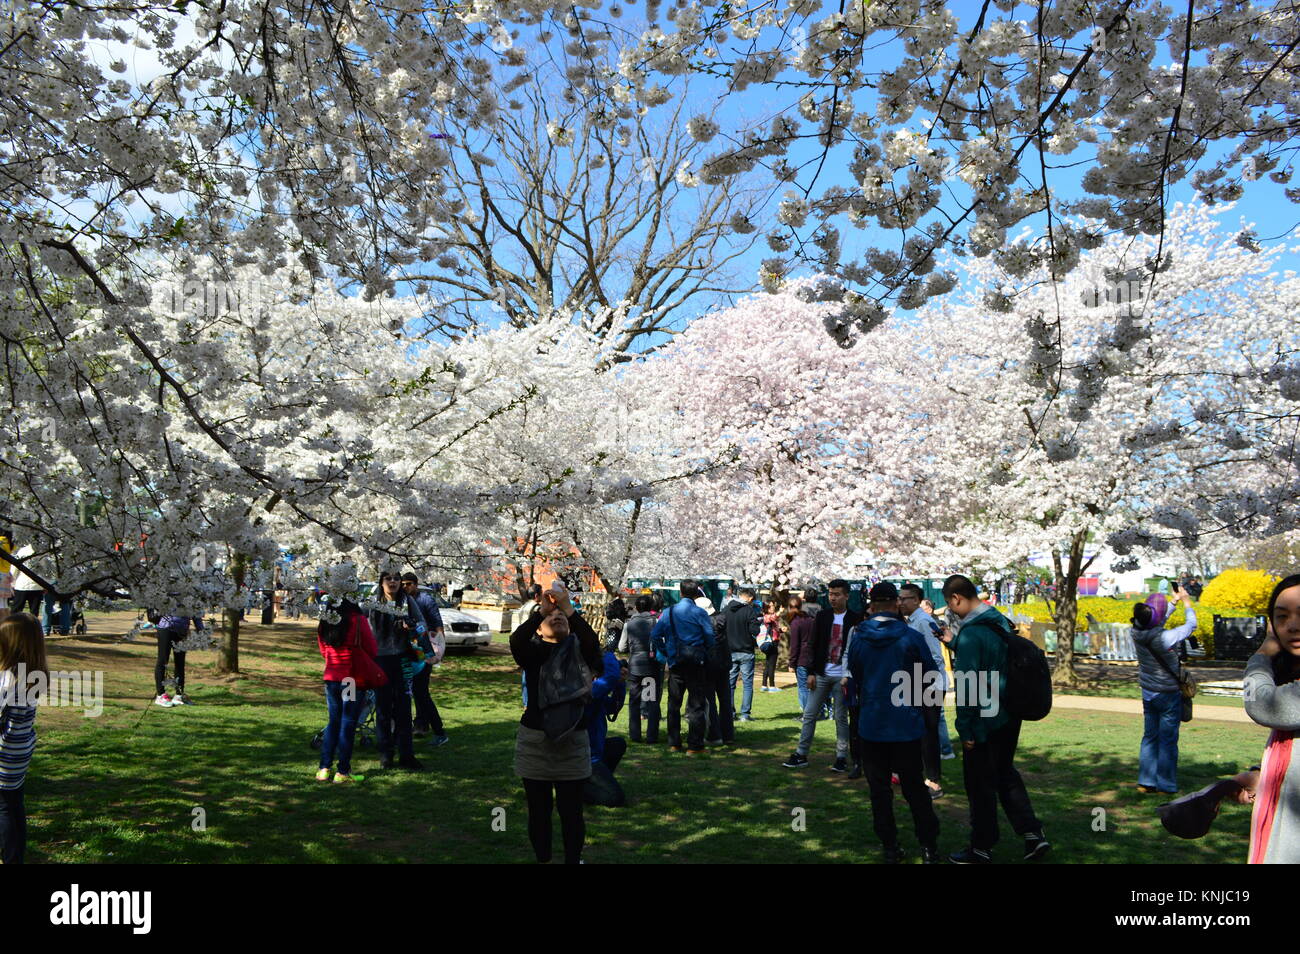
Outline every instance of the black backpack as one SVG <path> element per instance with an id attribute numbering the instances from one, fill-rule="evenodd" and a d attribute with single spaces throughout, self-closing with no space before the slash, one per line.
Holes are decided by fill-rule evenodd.
<path id="1" fill-rule="evenodd" d="M 1008 713 L 1015 718 L 1025 721 L 1040 721 L 1050 713 L 1052 702 L 1051 672 L 1045 652 L 1032 642 L 1016 633 L 999 630 L 1007 649 L 1005 690 L 1002 704 Z"/>
<path id="2" fill-rule="evenodd" d="M 560 739 L 574 729 L 581 720 L 586 706 L 591 700 L 591 686 L 595 677 L 582 655 L 578 636 L 571 634 L 557 645 L 539 671 L 539 705 L 546 737 L 553 741 Z"/>

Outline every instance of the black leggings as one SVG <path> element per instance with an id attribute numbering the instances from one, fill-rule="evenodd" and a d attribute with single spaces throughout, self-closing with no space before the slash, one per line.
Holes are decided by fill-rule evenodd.
<path id="1" fill-rule="evenodd" d="M 26 843 L 26 816 L 24 800 L 24 786 L 20 785 L 17 789 L 0 789 L 0 863 L 7 865 L 23 863 Z"/>
<path id="2" fill-rule="evenodd" d="M 552 810 L 557 807 L 560 818 L 566 864 L 579 864 L 585 839 L 585 826 L 582 793 L 586 780 L 550 781 L 524 778 L 523 782 L 528 806 L 528 827 L 529 837 L 539 862 L 546 863 L 552 859 Z"/>
<path id="3" fill-rule="evenodd" d="M 768 687 L 775 688 L 775 675 L 777 663 L 777 650 L 773 651 L 765 655 L 764 669 L 762 679 L 762 687 Z"/>
<path id="4" fill-rule="evenodd" d="M 186 653 L 174 648 L 177 642 L 185 637 L 183 632 L 170 629 L 158 629 L 157 634 L 157 654 L 155 670 L 156 695 L 164 694 L 164 683 L 169 656 L 174 658 L 174 674 L 177 692 L 183 692 L 185 681 L 185 665 Z"/>

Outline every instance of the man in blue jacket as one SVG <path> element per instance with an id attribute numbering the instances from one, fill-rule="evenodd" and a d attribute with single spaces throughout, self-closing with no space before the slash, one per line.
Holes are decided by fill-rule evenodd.
<path id="1" fill-rule="evenodd" d="M 924 863 L 937 863 L 939 822 L 924 777 L 922 746 L 926 728 L 922 710 L 927 692 L 938 694 L 937 667 L 922 639 L 900 615 L 898 591 L 891 582 L 877 582 L 870 591 L 867 618 L 855 628 L 848 655 L 848 669 L 858 701 L 859 716 L 857 725 L 864 768 L 869 785 L 875 834 L 883 846 L 886 863 L 899 863 L 903 857 L 894 816 L 891 774 L 896 774 L 910 808 Z"/>
<path id="2" fill-rule="evenodd" d="M 704 752 L 707 706 L 706 661 L 714 643 L 713 623 L 708 614 L 693 602 L 703 593 L 694 580 L 683 580 L 679 586 L 682 599 L 662 613 L 651 632 L 651 639 L 664 644 L 668 671 L 668 689 L 669 707 L 667 723 L 669 745 L 675 751 L 681 751 L 681 713 L 683 696 L 686 696 L 686 713 L 688 725 L 687 754 L 699 754 Z"/>

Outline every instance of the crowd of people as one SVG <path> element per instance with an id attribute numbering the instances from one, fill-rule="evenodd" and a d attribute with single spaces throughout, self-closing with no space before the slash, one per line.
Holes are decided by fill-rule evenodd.
<path id="1" fill-rule="evenodd" d="M 364 780 L 350 769 L 357 727 L 368 702 L 375 712 L 375 739 L 382 769 L 424 770 L 423 763 L 415 756 L 414 739 L 428 735 L 437 747 L 449 742 L 438 708 L 430 693 L 431 670 L 440 663 L 446 648 L 445 633 L 440 610 L 433 596 L 420 588 L 417 574 L 385 571 L 380 574 L 377 592 L 365 611 L 354 599 L 344 598 L 333 605 L 323 602 L 318 627 L 318 646 L 325 663 L 324 678 L 328 721 L 321 742 L 317 781 L 344 784 Z"/>
<path id="2" fill-rule="evenodd" d="M 585 837 L 584 805 L 623 806 L 627 799 L 616 772 L 630 744 L 665 745 L 689 758 L 734 742 L 752 715 L 756 656 L 764 656 L 760 691 L 775 691 L 779 660 L 794 673 L 801 720 L 785 770 L 809 767 L 820 722 L 833 723 L 835 752 L 828 770 L 867 782 L 875 836 L 885 861 L 896 864 L 909 854 L 894 814 L 894 787 L 906 802 L 922 862 L 941 861 L 935 799 L 943 797 L 942 761 L 957 757 L 944 714 L 945 694 L 955 689 L 955 721 L 970 828 L 963 846 L 946 857 L 955 864 L 989 864 L 1001 836 L 999 807 L 1022 844 L 1025 861 L 1040 859 L 1052 849 L 1015 760 L 1023 721 L 1004 704 L 1014 627 L 965 575 L 944 580 L 942 613 L 937 613 L 920 586 L 880 580 L 871 586 L 862 612 L 849 608 L 850 584 L 832 579 L 823 606 L 814 590 L 759 604 L 755 590 L 741 587 L 716 609 L 694 580 L 681 581 L 680 600 L 667 607 L 655 594 L 636 594 L 631 611 L 617 598 L 605 609 L 605 632 L 599 636 L 563 585 L 534 589 L 527 619 L 510 634 L 510 651 L 523 673 L 523 712 L 516 733 L 514 768 L 524 787 L 530 841 L 538 862 L 552 861 L 553 815 L 559 814 L 564 862 L 581 864 Z M 372 707 L 381 768 L 419 771 L 413 739 L 427 735 L 438 746 L 449 740 L 429 690 L 429 675 L 446 649 L 439 605 L 412 573 L 384 572 L 366 609 L 355 599 L 322 602 L 317 635 L 327 715 L 316 776 L 318 782 L 356 783 L 352 760 L 357 728 Z M 1254 805 L 1248 859 L 1253 863 L 1300 862 L 1300 771 L 1290 749 L 1300 726 L 1300 575 L 1290 575 L 1275 586 L 1267 607 L 1269 635 L 1245 669 L 1245 707 L 1250 717 L 1271 730 L 1259 767 L 1159 809 L 1167 828 L 1185 836 L 1214 814 L 1225 790 Z M 1197 620 L 1187 588 L 1174 584 L 1169 594 L 1184 603 L 1184 622 L 1168 627 L 1173 607 L 1165 593 L 1154 593 L 1132 609 L 1144 717 L 1136 786 L 1143 793 L 1177 795 L 1178 726 L 1189 718 L 1191 691 L 1176 650 L 1195 631 Z M 0 862 L 21 863 L 26 843 L 25 778 L 35 744 L 35 702 L 20 685 L 34 673 L 48 674 L 43 621 L 21 610 L 0 622 Z M 184 645 L 194 618 L 159 616 L 156 703 L 184 705 Z M 626 707 L 627 740 L 608 732 Z M 167 662 L 173 662 L 175 691 L 163 691 Z"/>
<path id="3" fill-rule="evenodd" d="M 907 856 L 894 811 L 895 786 L 908 806 L 922 862 L 940 862 L 940 825 L 933 801 L 942 796 L 942 760 L 956 757 L 944 715 L 944 695 L 956 688 L 955 731 L 962 749 L 962 779 L 971 826 L 964 846 L 946 856 L 955 864 L 988 864 L 1001 837 L 999 807 L 1022 844 L 1024 861 L 1042 859 L 1052 848 L 1015 761 L 1023 722 L 1004 703 L 1014 625 L 962 574 L 944 580 L 942 623 L 919 585 L 877 581 L 870 589 L 863 613 L 849 609 L 850 584 L 832 579 L 823 607 L 815 591 L 788 596 L 782 608 L 758 606 L 755 591 L 743 587 L 716 610 L 694 580 L 680 583 L 681 600 L 667 607 L 656 594 L 637 594 L 630 614 L 617 599 L 605 613 L 609 624 L 603 657 L 599 639 L 560 587 L 541 595 L 532 617 L 512 634 L 511 649 L 525 673 L 530 703 L 518 730 L 515 767 L 527 791 L 530 835 L 538 861 L 551 861 L 551 814 L 559 807 L 566 863 L 580 863 L 585 831 L 582 807 L 595 772 L 583 776 L 584 764 L 613 775 L 594 748 L 589 729 L 598 724 L 607 751 L 604 721 L 618 712 L 577 705 L 547 733 L 547 713 L 564 692 L 539 690 L 550 681 L 580 692 L 583 665 L 609 682 L 627 683 L 628 741 L 646 745 L 665 744 L 688 758 L 736 741 L 737 725 L 750 720 L 756 655 L 765 655 L 763 689 L 781 691 L 773 678 L 782 641 L 800 698 L 800 727 L 794 751 L 782 766 L 793 771 L 808 767 L 818 724 L 831 718 L 835 727 L 835 756 L 828 769 L 867 781 L 874 833 L 886 863 L 898 863 Z M 1247 669 L 1247 713 L 1272 729 L 1262 767 L 1250 774 L 1248 801 L 1254 801 L 1250 861 L 1300 861 L 1300 771 L 1290 771 L 1290 742 L 1300 727 L 1300 579 L 1300 574 L 1280 581 L 1268 602 L 1269 636 Z M 1197 628 L 1188 590 L 1173 585 L 1187 612 L 1182 624 L 1166 629 L 1172 606 L 1163 593 L 1133 605 L 1132 630 L 1138 650 L 1145 724 L 1138 762 L 1138 791 L 1176 795 L 1177 739 L 1187 680 L 1175 651 Z"/>

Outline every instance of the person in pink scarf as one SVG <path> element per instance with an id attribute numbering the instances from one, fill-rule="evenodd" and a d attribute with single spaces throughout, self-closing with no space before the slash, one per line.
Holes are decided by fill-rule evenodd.
<path id="1" fill-rule="evenodd" d="M 1269 634 L 1246 667 L 1243 692 L 1247 713 L 1256 723 L 1272 729 L 1266 746 L 1254 799 L 1248 862 L 1252 864 L 1300 864 L 1300 753 L 1293 751 L 1293 742 L 1300 729 L 1300 574 L 1293 574 L 1278 582 L 1271 595 L 1268 607 Z"/>

